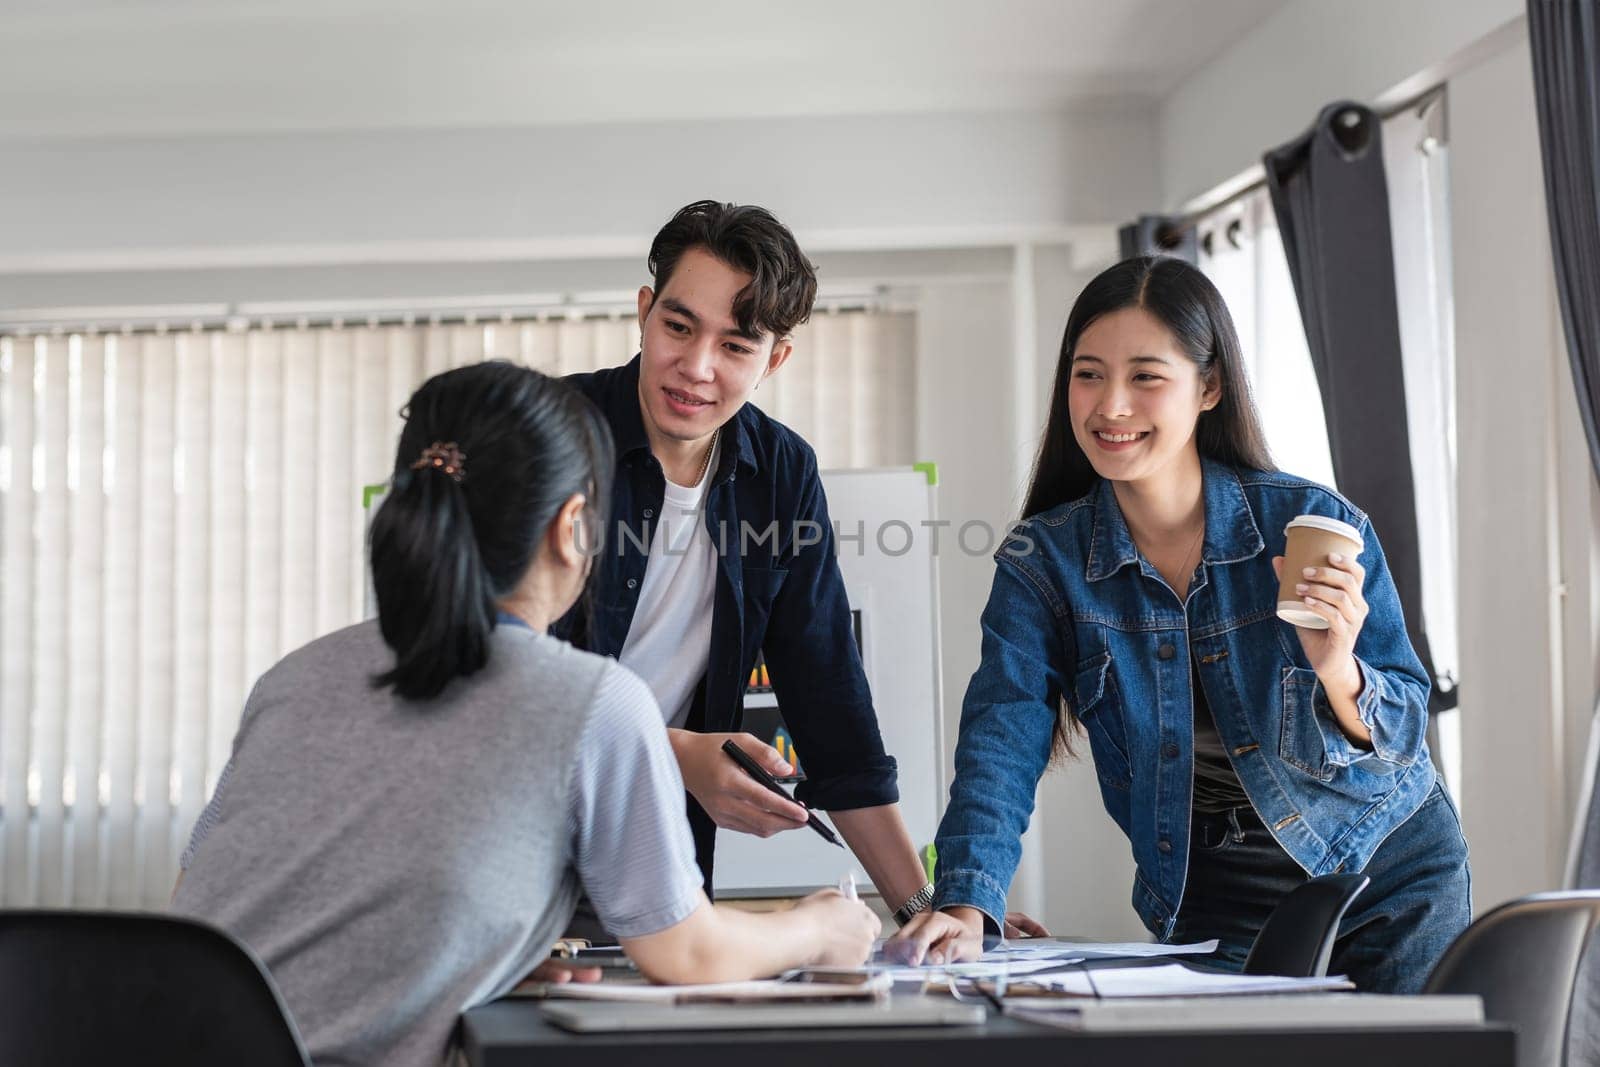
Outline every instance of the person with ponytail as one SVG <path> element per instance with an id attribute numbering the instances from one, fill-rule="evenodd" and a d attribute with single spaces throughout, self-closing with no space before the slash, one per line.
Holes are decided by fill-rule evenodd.
<path id="1" fill-rule="evenodd" d="M 224 928 L 253 949 L 272 973 L 315 1062 L 432 1066 L 446 1062 L 459 1013 L 504 994 L 532 971 L 553 979 L 549 950 L 571 916 L 581 880 L 597 910 L 646 977 L 665 982 L 737 980 L 810 963 L 853 966 L 864 961 L 881 926 L 865 905 L 830 890 L 807 898 L 787 913 L 757 915 L 712 907 L 704 893 L 682 801 L 683 785 L 659 709 L 647 686 L 616 661 L 577 649 L 546 631 L 581 598 L 603 539 L 614 459 L 610 433 L 594 407 L 569 386 L 523 367 L 494 361 L 444 372 L 422 384 L 407 405 L 390 487 L 369 532 L 378 618 L 331 633 L 289 654 L 260 678 L 247 700 L 229 761 L 192 835 L 171 907 Z"/>
<path id="2" fill-rule="evenodd" d="M 974 956 L 1002 917 L 1040 778 L 1052 757 L 1069 758 L 1085 734 L 1105 809 L 1129 838 L 1136 867 L 1132 905 L 1158 941 L 1220 942 L 1215 962 L 1237 970 L 1269 913 L 1287 893 L 1313 876 L 1360 871 L 1371 879 L 1340 924 L 1330 968 L 1368 991 L 1417 992 L 1445 948 L 1470 920 L 1468 852 L 1455 807 L 1436 775 L 1425 740 L 1429 681 L 1406 633 L 1400 601 L 1367 515 L 1333 490 L 1273 468 L 1249 392 L 1236 333 L 1220 294 L 1199 269 L 1175 258 L 1138 258 L 1119 263 L 1091 281 L 1070 310 L 1047 423 L 1021 522 L 1000 550 L 990 599 L 981 619 L 982 657 L 964 700 L 950 801 L 937 835 L 935 907 L 899 932 L 905 956 L 937 962 Z M 1335 552 L 1297 577 L 1294 590 L 1325 628 L 1295 626 L 1277 617 L 1286 524 L 1306 513 L 1354 526 L 1364 544 L 1356 559 Z"/>

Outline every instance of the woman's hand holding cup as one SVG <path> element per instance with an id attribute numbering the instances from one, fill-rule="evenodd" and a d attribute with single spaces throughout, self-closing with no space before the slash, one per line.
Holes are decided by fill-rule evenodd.
<path id="1" fill-rule="evenodd" d="M 1297 625 L 1296 632 L 1309 663 L 1327 688 L 1360 690 L 1360 675 L 1354 657 L 1354 647 L 1369 610 L 1362 593 L 1365 571 L 1358 562 L 1339 553 L 1327 556 L 1325 567 L 1303 567 L 1294 588 L 1306 608 L 1327 622 L 1325 629 L 1310 629 Z M 1272 564 L 1281 579 L 1284 557 L 1273 557 Z"/>
<path id="2" fill-rule="evenodd" d="M 1293 625 L 1309 663 L 1330 694 L 1339 694 L 1354 700 L 1363 685 L 1354 654 L 1355 643 L 1369 612 L 1363 593 L 1365 570 L 1355 559 L 1364 547 L 1360 532 L 1349 524 L 1322 516 L 1304 514 L 1291 521 L 1285 529 L 1286 541 L 1285 555 L 1271 559 L 1280 584 L 1277 615 Z"/>

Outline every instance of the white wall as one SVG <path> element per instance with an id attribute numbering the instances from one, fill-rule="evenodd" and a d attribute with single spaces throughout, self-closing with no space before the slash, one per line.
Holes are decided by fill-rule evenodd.
<path id="1" fill-rule="evenodd" d="M 1519 0 L 1291 0 L 1216 60 L 1196 72 L 1163 101 L 1159 116 L 1163 200 L 1172 209 L 1239 174 L 1267 151 L 1305 131 L 1323 105 L 1342 99 L 1370 102 L 1461 54 L 1493 31 L 1520 17 L 1525 5 Z"/>
<path id="2" fill-rule="evenodd" d="M 1531 74 L 1525 40 L 1452 79 L 1450 86 L 1451 185 L 1458 369 L 1462 647 L 1462 684 L 1463 814 L 1474 857 L 1475 897 L 1480 908 L 1524 893 L 1560 887 L 1575 796 L 1577 762 L 1595 688 L 1589 569 L 1593 485 L 1556 308 Z"/>
<path id="3" fill-rule="evenodd" d="M 285 134 L 245 137 L 9 141 L 0 175 L 0 271 L 153 264 L 213 266 L 223 263 L 387 260 L 419 248 L 429 258 L 475 258 L 518 244 L 565 258 L 641 252 L 669 210 L 707 196 L 767 205 L 801 234 L 925 232 L 1114 222 L 1155 195 L 1155 138 L 1150 110 L 1103 109 L 1098 111 L 865 117 L 446 131 Z"/>

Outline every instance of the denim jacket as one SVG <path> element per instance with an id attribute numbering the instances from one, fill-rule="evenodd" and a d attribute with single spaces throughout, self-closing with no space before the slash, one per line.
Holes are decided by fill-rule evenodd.
<path id="1" fill-rule="evenodd" d="M 1217 729 L 1252 805 L 1285 851 L 1312 876 L 1363 867 L 1385 838 L 1421 805 L 1435 781 L 1425 739 L 1429 682 L 1406 634 L 1398 594 L 1367 516 L 1332 490 L 1285 473 L 1240 470 L 1204 461 L 1205 540 L 1201 558 L 1183 602 L 1136 548 L 1109 481 L 1081 498 L 1024 520 L 1000 549 L 991 595 L 981 620 L 982 657 L 963 704 L 950 802 L 937 835 L 938 864 L 935 906 L 973 905 L 994 920 L 1002 916 L 1061 702 L 1066 699 L 1084 724 L 1105 808 L 1130 839 L 1136 866 L 1132 903 L 1147 928 L 1161 940 L 1170 936 L 1186 883 L 1193 781 L 1192 653 Z M 1373 741 L 1369 750 L 1346 739 L 1292 626 L 1275 617 L 1278 583 L 1269 559 L 1284 552 L 1286 523 L 1305 512 L 1349 522 L 1362 533 L 1368 615 L 1354 647 L 1363 685 L 1356 704 Z"/>

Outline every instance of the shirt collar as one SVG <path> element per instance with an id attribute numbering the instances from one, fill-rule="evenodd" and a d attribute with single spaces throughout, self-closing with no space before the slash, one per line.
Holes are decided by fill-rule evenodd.
<path id="1" fill-rule="evenodd" d="M 1264 542 L 1237 473 L 1225 465 L 1202 458 L 1203 495 L 1206 518 L 1205 538 L 1201 558 L 1208 565 L 1232 563 L 1253 557 L 1264 549 Z M 1138 560 L 1139 554 L 1115 496 L 1111 482 L 1101 478 L 1094 491 L 1094 525 L 1085 576 L 1088 581 L 1097 581 Z"/>

